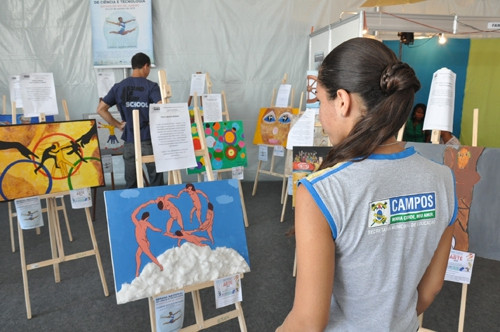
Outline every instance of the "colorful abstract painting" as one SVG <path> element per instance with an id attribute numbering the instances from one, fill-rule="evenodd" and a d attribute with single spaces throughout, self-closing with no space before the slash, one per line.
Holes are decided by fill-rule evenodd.
<path id="1" fill-rule="evenodd" d="M 99 114 L 95 113 L 84 114 L 84 117 L 90 119 L 95 119 L 97 124 L 97 131 L 100 149 L 102 154 L 107 154 L 118 155 L 123 153 L 124 142 L 121 138 L 122 134 L 122 130 L 118 129 L 113 126 L 108 124 Z M 121 119 L 120 113 L 116 111 L 114 112 L 110 112 L 112 116 L 116 119 Z"/>
<path id="2" fill-rule="evenodd" d="M 299 108 L 276 107 L 260 108 L 255 132 L 254 136 L 253 143 L 257 145 L 261 144 L 270 145 L 279 145 L 286 147 L 287 138 L 291 127 L 293 117 L 299 114 Z"/>
<path id="3" fill-rule="evenodd" d="M 244 139 L 243 121 L 223 121 L 221 122 L 204 123 L 204 128 L 207 147 L 210 155 L 212 168 L 214 170 L 229 169 L 233 167 L 243 166 L 247 166 L 247 158 L 246 147 Z M 205 172 L 205 161 L 201 155 L 197 159 L 197 167 L 188 169 L 188 174 L 193 174 Z M 193 142 L 195 150 L 199 150 L 201 146 L 195 123 L 192 127 Z"/>
<path id="4" fill-rule="evenodd" d="M 2 155 L 0 162 L 0 200 L 4 201 L 83 188 L 102 186 L 104 181 L 95 120 L 74 121 L 0 126 L 0 148 Z"/>
<path id="5" fill-rule="evenodd" d="M 120 304 L 152 296 L 236 274 L 249 272 L 250 268 L 238 179 L 216 181 L 109 191 L 104 192 L 117 301 Z"/>

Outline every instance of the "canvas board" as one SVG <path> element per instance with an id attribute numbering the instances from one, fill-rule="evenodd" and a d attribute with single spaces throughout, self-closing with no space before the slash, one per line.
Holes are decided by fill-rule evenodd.
<path id="1" fill-rule="evenodd" d="M 232 179 L 216 181 L 109 191 L 104 193 L 116 293 L 118 304 L 153 296 L 227 276 L 251 271 L 250 267 L 238 181 Z"/>
<path id="2" fill-rule="evenodd" d="M 104 185 L 104 180 L 99 146 L 96 129 L 96 124 L 94 120 L 72 121 L 0 126 L 0 148 L 2 155 L 0 159 L 0 201 L 4 201 L 33 196 L 62 192 L 70 190 Z"/>

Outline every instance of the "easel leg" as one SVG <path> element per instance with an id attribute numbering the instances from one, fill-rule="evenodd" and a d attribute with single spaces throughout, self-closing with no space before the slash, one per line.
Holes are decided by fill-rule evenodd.
<path id="1" fill-rule="evenodd" d="M 281 217 L 280 222 L 283 222 L 284 221 L 284 217 L 287 205 L 288 197 L 289 196 L 285 193 L 282 209 Z"/>
<path id="2" fill-rule="evenodd" d="M 12 252 L 15 252 L 15 246 L 14 233 L 13 218 L 14 218 L 12 210 L 12 204 L 10 200 L 8 203 L 9 222 L 10 231 L 11 247 Z"/>
<path id="3" fill-rule="evenodd" d="M 151 330 L 152 332 L 156 332 L 156 316 L 155 309 L 154 298 L 153 297 L 149 297 L 148 300 L 150 316 L 150 320 Z"/>
<path id="4" fill-rule="evenodd" d="M 241 307 L 241 302 L 236 302 L 235 305 L 236 309 L 238 312 L 238 320 L 241 332 L 246 332 L 247 330 L 246 323 L 244 318 L 242 306 Z"/>
<path id="5" fill-rule="evenodd" d="M 64 196 L 59 197 L 61 201 L 61 205 L 57 207 L 57 211 L 62 210 L 65 221 L 66 227 L 68 234 L 68 238 L 71 243 L 73 240 L 72 234 L 71 230 L 67 213 L 66 208 L 65 202 L 64 200 Z M 56 213 L 58 217 L 58 212 L 56 212 Z"/>
<path id="6" fill-rule="evenodd" d="M 282 182 L 281 204 L 283 204 L 285 201 L 287 194 L 287 189 L 288 179 L 284 174 Z"/>
<path id="7" fill-rule="evenodd" d="M 464 328 L 465 313 L 466 303 L 467 293 L 468 285 L 466 284 L 462 284 L 461 304 L 460 307 L 459 323 L 458 332 L 463 332 Z"/>
<path id="8" fill-rule="evenodd" d="M 98 247 L 92 222 L 89 209 L 90 208 L 86 207 L 85 210 L 87 221 L 88 226 L 91 239 L 95 256 L 103 288 L 104 294 L 106 296 L 110 295 L 109 294 L 104 272 Z"/>
<path id="9" fill-rule="evenodd" d="M 18 235 L 20 252 L 20 256 L 22 272 L 23 284 L 24 290 L 25 302 L 27 314 L 27 318 L 30 319 L 32 318 L 31 308 L 30 301 L 28 283 L 28 279 L 26 261 L 24 245 L 23 232 L 18 222 Z"/>
<path id="10" fill-rule="evenodd" d="M 92 221 L 96 220 L 95 219 L 96 208 L 97 198 L 97 189 L 98 188 L 94 187 L 92 189 Z"/>
<path id="11" fill-rule="evenodd" d="M 202 329 L 204 325 L 204 321 L 202 308 L 200 295 L 199 290 L 195 290 L 191 292 L 193 303 L 193 304 L 195 315 L 196 322 L 199 328 Z"/>
<path id="12" fill-rule="evenodd" d="M 256 172 L 252 194 L 252 196 L 255 196 L 257 189 L 258 179 L 262 164 L 262 162 L 263 161 L 259 160 L 258 165 Z"/>
<path id="13" fill-rule="evenodd" d="M 240 179 L 239 181 L 238 179 L 239 188 L 239 192 L 241 199 L 242 208 L 244 220 L 245 227 L 247 227 L 249 226 L 248 221 L 245 204 L 243 194 L 241 183 Z"/>
<path id="14" fill-rule="evenodd" d="M 57 229 L 56 221 L 54 202 L 54 198 L 47 198 L 46 203 L 47 201 L 47 212 L 48 220 L 49 234 L 51 250 L 52 259 L 58 259 L 58 237 L 56 227 Z M 53 264 L 54 278 L 56 283 L 60 282 L 60 278 L 59 263 L 55 262 Z"/>

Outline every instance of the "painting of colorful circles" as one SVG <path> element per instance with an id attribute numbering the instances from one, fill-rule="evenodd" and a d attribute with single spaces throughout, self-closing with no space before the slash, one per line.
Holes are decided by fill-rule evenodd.
<path id="1" fill-rule="evenodd" d="M 246 147 L 244 139 L 245 138 L 242 121 L 223 121 L 219 122 L 204 123 L 204 130 L 207 146 L 210 156 L 212 169 L 215 171 L 241 166 L 247 166 L 247 156 Z M 206 161 L 201 157 L 197 157 L 197 167 L 188 169 L 188 174 L 198 174 L 205 171 L 205 165 Z M 192 124 L 192 129 L 193 141 L 195 150 L 201 149 L 201 143 L 196 129 L 196 125 Z"/>
<path id="2" fill-rule="evenodd" d="M 75 189 L 103 186 L 104 180 L 95 119 L 74 121 L 0 126 L 0 185 L 0 201 L 7 201 L 22 198 L 62 192 Z"/>

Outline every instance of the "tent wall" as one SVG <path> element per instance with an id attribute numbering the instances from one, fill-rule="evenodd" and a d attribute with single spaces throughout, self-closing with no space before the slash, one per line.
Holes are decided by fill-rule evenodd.
<path id="1" fill-rule="evenodd" d="M 225 90 L 232 119 L 243 121 L 247 138 L 252 136 L 254 131 L 259 108 L 270 104 L 273 89 L 277 88 L 285 73 L 296 91 L 294 104 L 298 106 L 299 97 L 306 85 L 305 73 L 308 68 L 309 35 L 312 27 L 317 29 L 337 21 L 347 12 L 360 10 L 361 0 L 334 1 L 312 0 L 277 1 L 254 0 L 229 0 L 195 1 L 153 0 L 153 32 L 156 67 L 165 70 L 173 93 L 172 102 L 186 102 L 188 97 L 191 74 L 200 71 L 210 73 L 214 92 Z M 11 75 L 33 72 L 53 72 L 58 102 L 64 99 L 68 102 L 71 119 L 81 119 L 84 113 L 94 113 L 98 102 L 95 73 L 92 63 L 90 17 L 89 2 L 80 0 L 4 0 L 0 15 L 0 95 L 9 95 L 8 80 Z M 457 0 L 433 0 L 405 6 L 395 6 L 383 8 L 394 12 L 496 16 L 500 15 L 500 2 L 495 0 L 483 1 Z M 254 179 L 258 149 L 247 139 L 249 165 L 245 173 L 245 179 Z M 124 75 L 123 69 L 115 69 L 116 79 L 120 80 Z M 150 78 L 157 82 L 157 72 L 153 69 Z"/>

